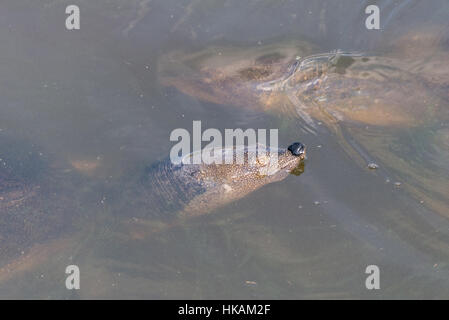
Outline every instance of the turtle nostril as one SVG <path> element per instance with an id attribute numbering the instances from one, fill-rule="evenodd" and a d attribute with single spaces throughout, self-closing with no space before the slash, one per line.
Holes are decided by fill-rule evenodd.
<path id="1" fill-rule="evenodd" d="M 305 145 L 299 142 L 296 142 L 292 144 L 288 147 L 288 149 L 293 155 L 298 156 L 303 156 L 305 153 Z"/>

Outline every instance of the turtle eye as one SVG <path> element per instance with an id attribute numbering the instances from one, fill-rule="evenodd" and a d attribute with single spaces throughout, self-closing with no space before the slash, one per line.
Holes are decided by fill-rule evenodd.
<path id="1" fill-rule="evenodd" d="M 264 166 L 268 164 L 269 162 L 269 158 L 265 155 L 258 155 L 257 158 L 257 163 L 260 165 Z"/>

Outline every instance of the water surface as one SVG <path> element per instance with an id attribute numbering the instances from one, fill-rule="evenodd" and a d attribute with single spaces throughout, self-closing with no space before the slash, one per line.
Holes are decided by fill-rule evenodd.
<path id="1" fill-rule="evenodd" d="M 211 46 L 250 47 L 282 39 L 307 41 L 322 53 L 338 49 L 387 54 L 396 44 L 398 57 L 423 56 L 421 68 L 429 67 L 447 53 L 449 6 L 446 1 L 377 1 L 382 13 L 380 31 L 366 30 L 364 9 L 367 3 L 358 1 L 147 1 L 78 1 L 81 11 L 81 30 L 67 31 L 64 24 L 67 1 L 9 1 L 0 3 L 0 133 L 28 143 L 16 143 L 17 151 L 29 144 L 46 159 L 49 178 L 43 180 L 43 187 L 60 193 L 43 200 L 43 206 L 54 207 L 48 203 L 70 203 L 64 213 L 70 223 L 55 224 L 39 241 L 38 249 L 26 243 L 16 249 L 26 256 L 11 272 L 0 271 L 0 298 L 169 298 L 174 299 L 257 298 L 280 299 L 319 298 L 447 298 L 449 294 L 449 188 L 448 118 L 428 127 L 404 129 L 345 126 L 344 135 L 365 162 L 375 161 L 381 167 L 373 172 L 360 164 L 342 148 L 341 139 L 323 125 L 316 135 L 300 131 L 296 120 L 222 104 L 207 103 L 158 82 L 158 61 L 173 50 L 201 50 Z M 145 231 L 150 226 L 125 227 L 134 215 L 119 191 L 119 186 L 149 165 L 168 156 L 172 144 L 168 137 L 175 127 L 191 130 L 193 120 L 202 120 L 203 128 L 278 128 L 282 147 L 299 140 L 308 145 L 308 157 L 304 173 L 267 186 L 238 201 L 203 216 L 154 234 Z M 71 292 L 65 288 L 65 266 L 77 264 L 81 271 L 81 290 Z M 381 289 L 370 291 L 365 288 L 365 267 L 377 264 L 381 271 Z M 411 34 L 438 49 L 435 54 L 419 43 L 403 48 L 399 40 Z M 435 88 L 444 88 L 445 72 L 443 68 L 434 83 Z M 443 89 L 434 92 L 440 94 L 449 107 Z M 12 261 L 0 261 L 2 267 Z"/>

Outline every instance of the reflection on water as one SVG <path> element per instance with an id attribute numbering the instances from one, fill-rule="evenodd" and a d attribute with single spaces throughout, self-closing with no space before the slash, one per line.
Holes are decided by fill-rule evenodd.
<path id="1" fill-rule="evenodd" d="M 42 0 L 19 4 L 11 0 L 1 4 L 0 53 L 0 158 L 9 166 L 0 170 L 0 243 L 0 297 L 47 298 L 365 298 L 448 298 L 449 224 L 449 120 L 447 22 L 449 7 L 444 1 L 405 1 L 398 5 L 391 1 L 380 1 L 383 32 L 367 31 L 364 27 L 364 7 L 359 1 L 303 1 L 288 3 L 265 1 L 255 3 L 202 1 L 110 1 L 103 4 L 81 1 L 81 30 L 69 33 L 64 27 L 64 2 Z M 278 128 L 282 147 L 299 140 L 308 146 L 308 158 L 304 172 L 267 185 L 245 197 L 197 218 L 169 222 L 147 219 L 141 213 L 152 209 L 137 191 L 139 178 L 148 166 L 168 156 L 171 145 L 169 134 L 175 128 L 189 128 L 199 118 L 207 128 Z M 298 54 L 302 57 L 337 49 L 366 52 L 376 59 L 369 61 L 371 78 L 380 82 L 361 81 L 353 71 L 363 63 L 344 64 L 325 85 L 298 94 L 299 77 L 290 86 L 291 91 L 259 98 L 245 82 L 223 82 L 225 78 L 256 60 L 256 67 L 246 68 L 232 81 L 253 81 L 267 76 L 270 81 L 287 72 Z M 330 112 L 328 117 L 309 108 L 302 109 L 314 122 L 315 130 L 304 131 L 301 117 L 284 112 L 292 105 L 293 95 L 307 106 Z M 81 267 L 81 289 L 75 292 L 65 289 L 65 267 L 71 263 Z M 374 264 L 381 269 L 381 290 L 369 291 L 365 289 L 365 267 Z M 363 116 L 353 116 L 349 103 L 364 103 Z M 387 123 L 388 111 L 403 122 Z M 380 167 L 374 171 L 366 167 L 371 161 Z M 374 96 L 380 100 L 382 112 L 374 105 Z M 345 115 L 343 120 L 330 111 L 338 110 Z M 355 97 L 355 92 L 367 92 L 366 98 Z M 315 80 L 324 74 L 312 74 Z M 250 108 L 262 102 L 262 108 Z"/>

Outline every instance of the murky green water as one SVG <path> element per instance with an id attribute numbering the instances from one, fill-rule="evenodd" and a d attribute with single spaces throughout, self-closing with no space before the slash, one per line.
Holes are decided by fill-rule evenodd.
<path id="1" fill-rule="evenodd" d="M 79 1 L 82 29 L 68 32 L 65 27 L 65 8 L 71 1 L 6 1 L 0 5 L 0 140 L 4 157 L 28 184 L 38 183 L 43 195 L 29 208 L 0 208 L 0 298 L 179 298 L 183 299 L 246 298 L 290 299 L 307 298 L 449 298 L 449 117 L 445 117 L 449 108 L 448 31 L 449 5 L 444 1 L 376 1 L 381 10 L 381 31 L 366 30 L 364 7 L 359 1 L 146 1 Z M 173 51 L 201 51 L 211 47 L 227 47 L 231 52 L 279 42 L 306 41 L 312 54 L 341 49 L 411 60 L 409 70 L 384 71 L 402 79 L 418 73 L 421 92 L 438 100 L 422 104 L 430 121 L 421 126 L 405 127 L 350 123 L 339 126 L 338 135 L 332 127 L 321 121 L 315 134 L 301 130 L 301 121 L 273 111 L 266 113 L 236 106 L 229 102 L 213 103 L 161 83 L 160 62 Z M 168 137 L 175 128 L 192 129 L 192 120 L 201 120 L 204 128 L 279 128 L 279 143 L 285 147 L 297 139 L 309 147 L 304 173 L 266 186 L 241 199 L 207 214 L 154 232 L 157 222 L 134 216 L 147 210 L 131 204 L 135 197 L 125 190 L 146 166 L 167 157 L 173 144 Z M 73 264 L 80 266 L 81 290 L 65 289 L 65 266 Z M 380 290 L 366 290 L 366 266 L 377 265 L 380 269 Z M 365 165 L 373 161 L 380 167 L 370 171 Z"/>

